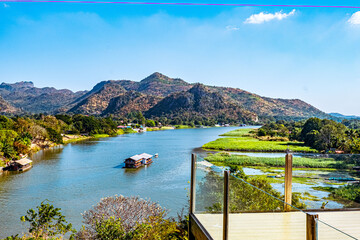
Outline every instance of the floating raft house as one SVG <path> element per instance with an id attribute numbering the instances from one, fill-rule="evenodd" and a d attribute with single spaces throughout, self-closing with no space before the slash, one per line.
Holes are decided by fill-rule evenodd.
<path id="1" fill-rule="evenodd" d="M 147 165 L 151 163 L 152 163 L 152 157 L 154 156 L 146 153 L 141 153 L 143 154 L 138 154 L 126 159 L 125 162 L 125 168 L 138 168 L 142 166 Z"/>
<path id="2" fill-rule="evenodd" d="M 22 158 L 24 159 L 17 160 L 12 163 L 11 168 L 14 171 L 25 171 L 31 168 L 32 167 L 31 165 L 32 161 L 31 160 L 27 158 Z"/>

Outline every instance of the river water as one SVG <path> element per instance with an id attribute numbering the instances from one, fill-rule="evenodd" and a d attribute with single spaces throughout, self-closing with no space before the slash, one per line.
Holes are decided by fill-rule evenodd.
<path id="1" fill-rule="evenodd" d="M 104 197 L 118 195 L 132 196 L 137 195 L 143 198 L 150 198 L 169 210 L 173 216 L 187 206 L 188 200 L 187 195 L 190 177 L 190 161 L 193 150 L 210 141 L 217 139 L 219 134 L 236 129 L 232 127 L 225 128 L 214 128 L 171 130 L 122 135 L 117 137 L 79 142 L 38 152 L 30 157 L 33 161 L 33 168 L 27 172 L 15 174 L 5 174 L 0 177 L 0 238 L 25 231 L 26 225 L 20 222 L 20 217 L 25 214 L 28 209 L 37 207 L 43 200 L 48 199 L 56 207 L 60 207 L 67 220 L 72 223 L 76 229 L 80 229 L 82 222 L 81 213 L 89 209 Z M 134 170 L 125 169 L 121 167 L 125 158 L 144 152 L 151 154 L 159 153 L 159 158 L 155 158 L 153 163 L 149 166 Z"/>

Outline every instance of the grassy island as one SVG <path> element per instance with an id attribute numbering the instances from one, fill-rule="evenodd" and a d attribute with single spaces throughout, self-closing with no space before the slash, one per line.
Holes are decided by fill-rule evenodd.
<path id="1" fill-rule="evenodd" d="M 207 143 L 202 146 L 204 149 L 215 150 L 240 151 L 266 152 L 286 152 L 287 149 L 297 152 L 316 153 L 317 150 L 304 145 L 304 142 L 292 141 L 284 141 L 284 139 L 274 139 L 260 138 L 255 135 L 253 131 L 255 129 L 240 129 L 236 130 L 220 135 L 225 137 L 223 137 L 211 142 Z"/>

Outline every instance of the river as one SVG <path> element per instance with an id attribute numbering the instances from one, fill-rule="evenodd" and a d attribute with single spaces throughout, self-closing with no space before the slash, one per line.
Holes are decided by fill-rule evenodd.
<path id="1" fill-rule="evenodd" d="M 81 213 L 89 209 L 104 197 L 118 195 L 130 196 L 134 195 L 150 199 L 157 202 L 162 206 L 170 210 L 170 215 L 175 215 L 187 206 L 188 200 L 187 195 L 190 177 L 190 161 L 193 150 L 210 141 L 217 139 L 218 135 L 235 129 L 235 126 L 225 128 L 208 128 L 171 130 L 122 135 L 115 137 L 84 141 L 41 151 L 31 156 L 33 163 L 33 169 L 23 173 L 0 175 L 0 238 L 26 231 L 26 225 L 20 222 L 20 217 L 25 214 L 28 209 L 37 207 L 43 200 L 48 199 L 56 207 L 60 207 L 67 220 L 73 224 L 77 230 L 82 226 L 82 218 Z M 159 157 L 149 166 L 134 170 L 125 169 L 121 167 L 125 158 L 143 152 L 152 154 L 159 153 Z"/>

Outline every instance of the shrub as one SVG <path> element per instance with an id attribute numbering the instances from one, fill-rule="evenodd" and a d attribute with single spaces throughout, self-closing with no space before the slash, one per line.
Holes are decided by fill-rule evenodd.
<path id="1" fill-rule="evenodd" d="M 116 196 L 112 197 L 103 198 L 98 204 L 88 211 L 86 211 L 83 215 L 85 225 L 77 235 L 77 239 L 120 239 L 122 240 L 129 239 L 186 239 L 187 232 L 184 229 L 184 222 L 182 221 L 176 222 L 173 218 L 166 219 L 167 211 L 158 204 L 138 197 L 133 197 Z"/>
<path id="2" fill-rule="evenodd" d="M 60 208 L 56 208 L 52 205 L 43 201 L 38 207 L 37 205 L 37 211 L 30 209 L 27 211 L 27 215 L 20 217 L 23 222 L 30 222 L 29 232 L 32 239 L 45 239 L 52 238 L 58 235 L 64 235 L 69 232 L 76 232 L 73 228 L 71 223 L 68 224 L 64 217 L 61 213 Z"/>

